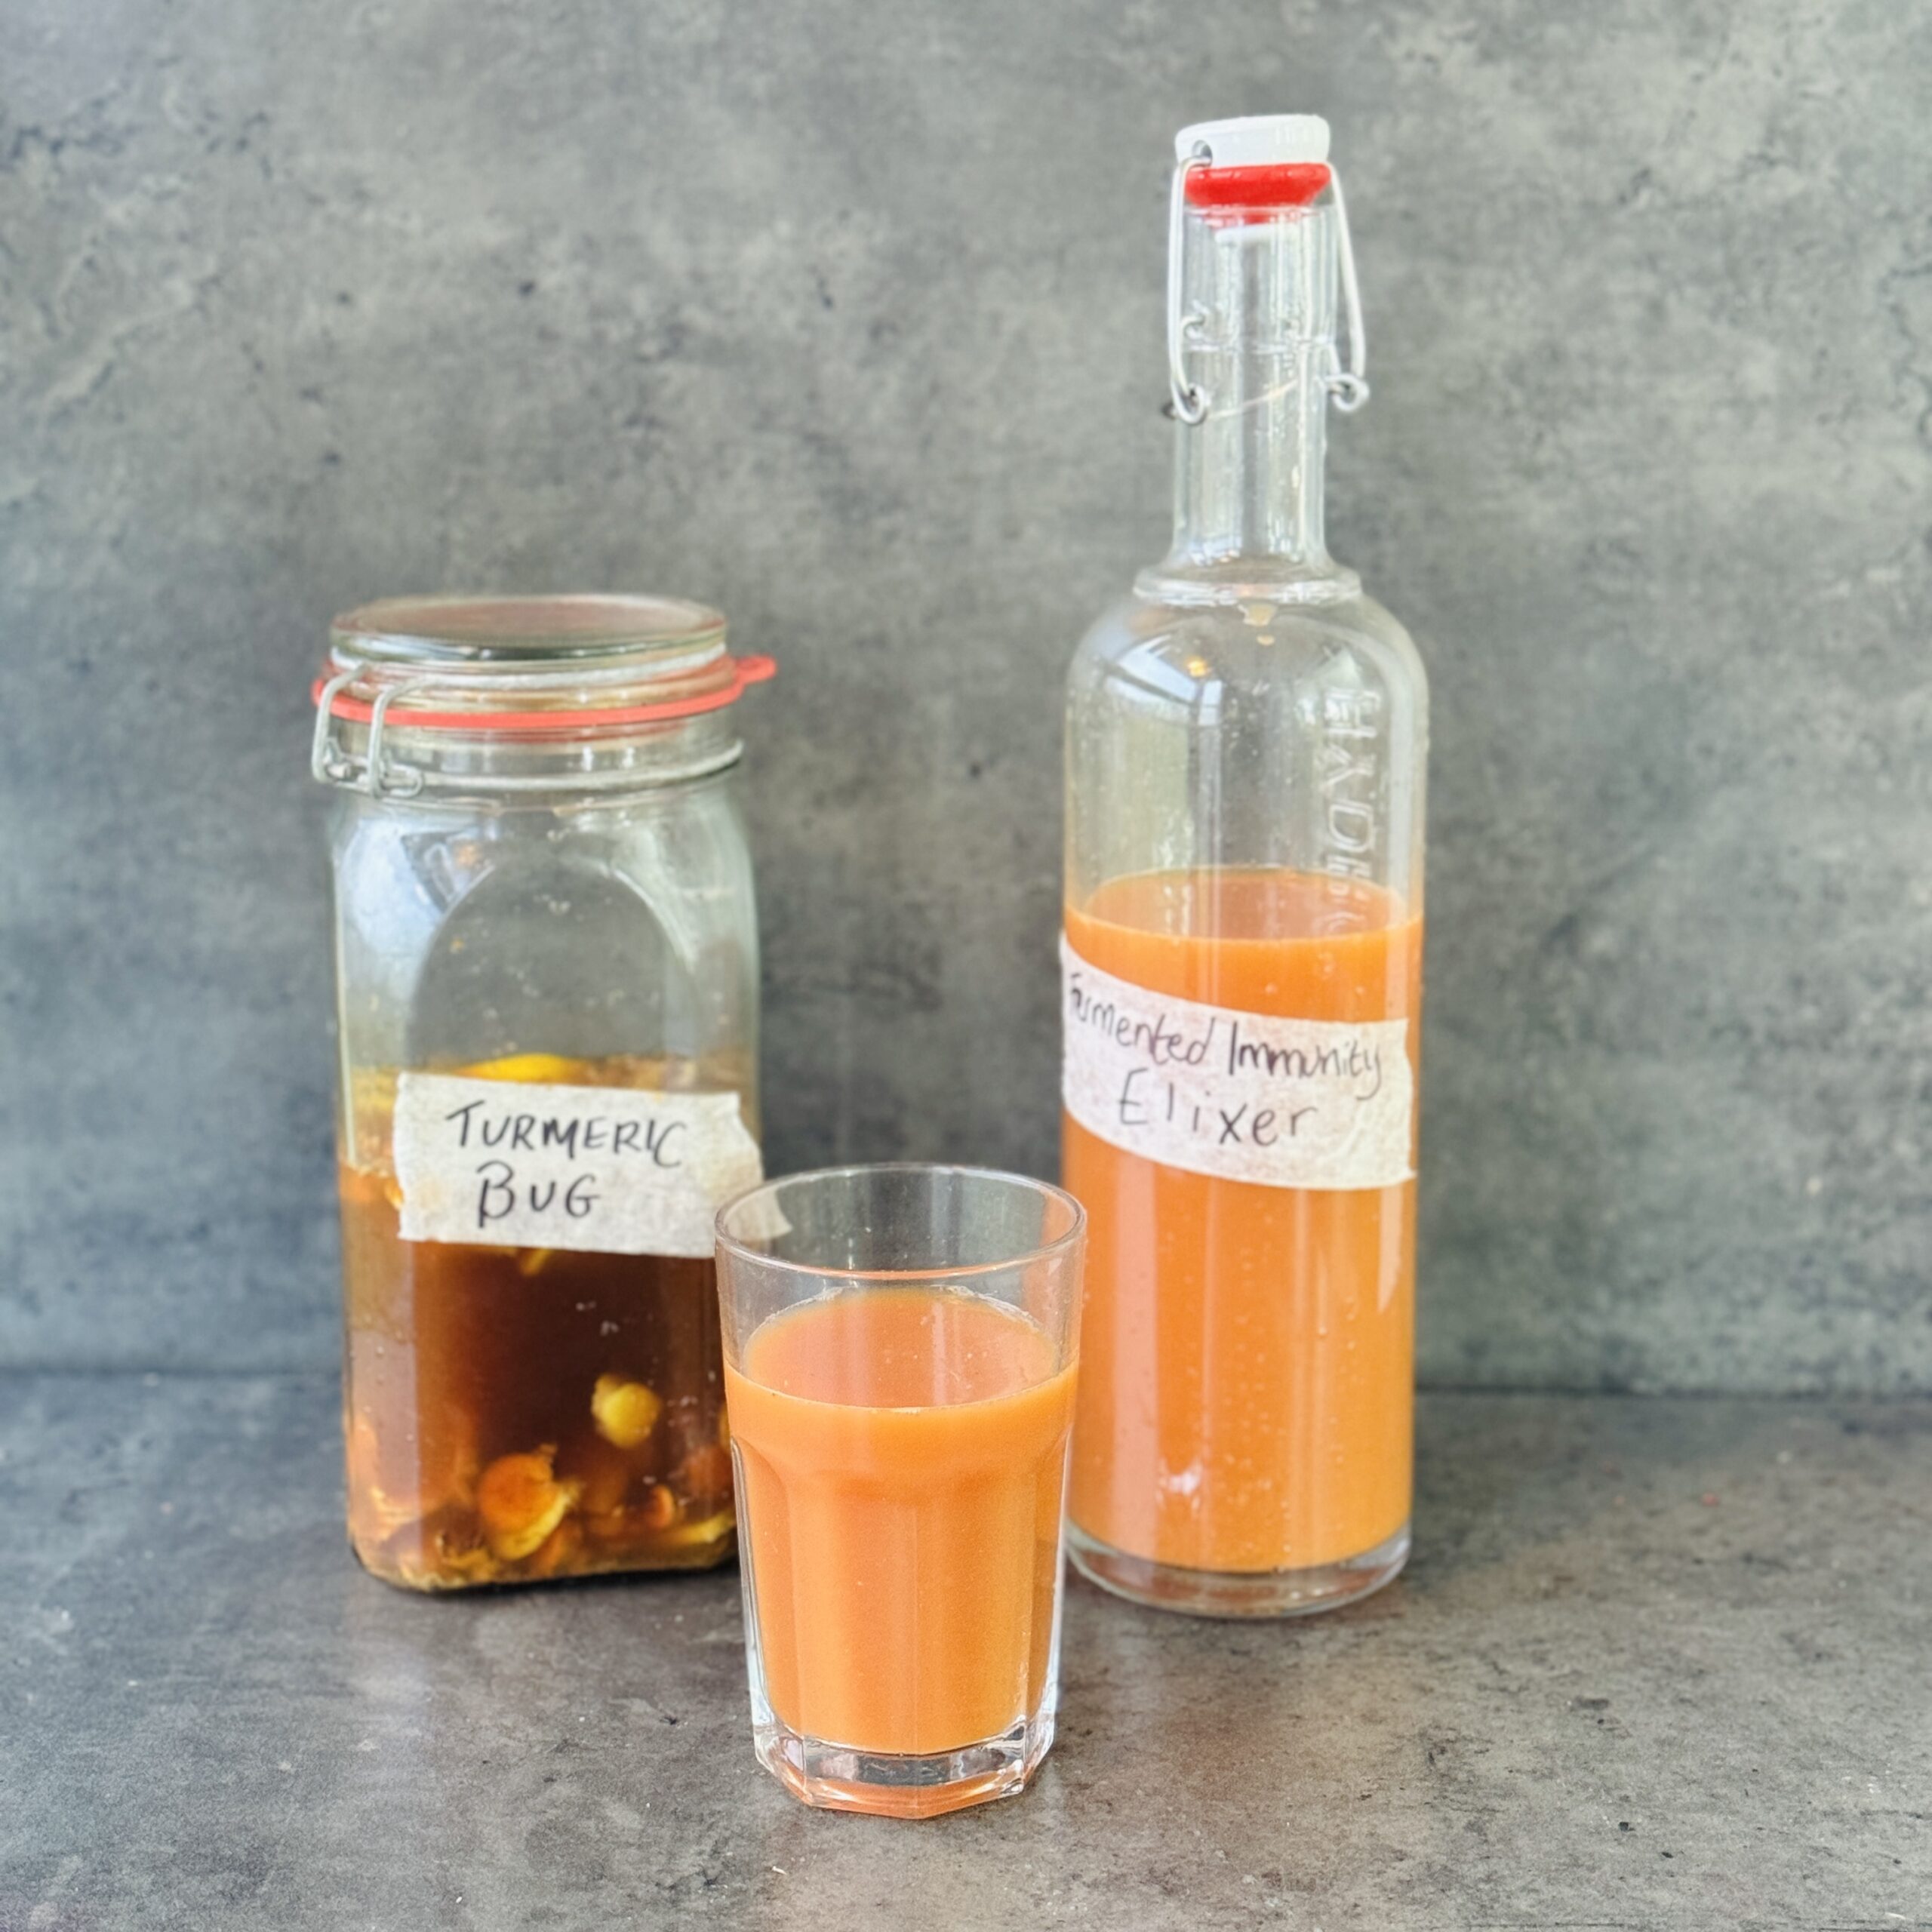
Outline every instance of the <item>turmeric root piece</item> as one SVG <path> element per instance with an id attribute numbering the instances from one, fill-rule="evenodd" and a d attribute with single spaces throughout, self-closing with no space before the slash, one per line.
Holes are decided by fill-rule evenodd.
<path id="1" fill-rule="evenodd" d="M 644 1527 L 654 1531 L 667 1528 L 676 1521 L 680 1511 L 679 1502 L 672 1491 L 663 1484 L 654 1484 L 648 1490 L 636 1514 Z"/>
<path id="2" fill-rule="evenodd" d="M 681 1507 L 675 1494 L 663 1483 L 648 1484 L 637 1503 L 586 1515 L 584 1523 L 591 1537 L 598 1543 L 611 1546 L 631 1546 L 648 1541 L 654 1544 L 678 1520 Z"/>
<path id="3" fill-rule="evenodd" d="M 569 1479 L 559 1480 L 554 1473 L 555 1447 L 547 1445 L 538 1451 L 498 1458 L 485 1469 L 478 1487 L 477 1506 L 491 1552 L 503 1561 L 519 1561 L 532 1555 L 547 1540 L 576 1505 L 580 1486 Z"/>
<path id="4" fill-rule="evenodd" d="M 442 1512 L 446 1520 L 438 1527 L 433 1518 L 423 1524 L 422 1544 L 427 1557 L 426 1576 L 441 1583 L 488 1581 L 494 1560 L 485 1543 L 479 1538 L 475 1524 L 452 1510 Z"/>
<path id="5" fill-rule="evenodd" d="M 633 1483 L 641 1473 L 633 1457 L 622 1451 L 594 1432 L 586 1431 L 562 1447 L 557 1460 L 560 1478 L 579 1484 L 577 1513 L 587 1519 L 622 1509 Z"/>
<path id="6" fill-rule="evenodd" d="M 611 1374 L 598 1377 L 592 1394 L 591 1409 L 599 1433 L 617 1448 L 628 1450 L 639 1447 L 654 1429 L 663 1407 L 659 1395 L 648 1386 Z"/>
<path id="7" fill-rule="evenodd" d="M 732 1530 L 735 1519 L 733 1510 L 728 1507 L 709 1517 L 694 1517 L 668 1530 L 661 1537 L 658 1547 L 665 1553 L 715 1543 Z"/>
<path id="8" fill-rule="evenodd" d="M 526 1574 L 534 1579 L 546 1578 L 574 1567 L 581 1558 L 584 1540 L 583 1527 L 574 1517 L 566 1517 L 537 1549 L 530 1561 Z"/>

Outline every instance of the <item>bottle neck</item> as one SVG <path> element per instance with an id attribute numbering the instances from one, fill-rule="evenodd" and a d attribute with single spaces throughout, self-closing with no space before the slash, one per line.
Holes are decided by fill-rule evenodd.
<path id="1" fill-rule="evenodd" d="M 1205 409 L 1198 423 L 1177 423 L 1174 537 L 1169 556 L 1140 578 L 1140 594 L 1171 601 L 1324 601 L 1355 593 L 1359 581 L 1327 556 L 1324 529 L 1324 472 L 1328 384 L 1336 363 L 1337 215 L 1332 202 L 1269 211 L 1261 219 L 1190 213 L 1183 228 L 1182 363 Z"/>

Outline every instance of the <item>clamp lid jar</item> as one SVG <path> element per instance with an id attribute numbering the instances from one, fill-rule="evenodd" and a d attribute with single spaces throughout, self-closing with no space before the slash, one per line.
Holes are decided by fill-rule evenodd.
<path id="1" fill-rule="evenodd" d="M 638 596 L 423 599 L 374 603 L 336 620 L 317 700 L 312 766 L 333 798 L 349 1536 L 360 1559 L 387 1580 L 423 1589 L 717 1562 L 734 1548 L 734 1525 L 710 1229 L 717 1205 L 760 1177 L 756 1088 L 758 946 L 751 866 L 734 789 L 740 749 L 729 707 L 771 664 L 728 652 L 724 618 L 699 605 Z"/>

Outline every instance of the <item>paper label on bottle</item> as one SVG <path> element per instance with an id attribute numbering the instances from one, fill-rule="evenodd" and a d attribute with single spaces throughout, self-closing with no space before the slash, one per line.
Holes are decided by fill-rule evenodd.
<path id="1" fill-rule="evenodd" d="M 405 1071 L 398 1078 L 393 1127 L 395 1169 L 403 1195 L 400 1232 L 404 1240 L 703 1258 L 714 1253 L 714 1217 L 719 1206 L 763 1178 L 759 1146 L 744 1124 L 737 1094 L 502 1081 Z"/>
<path id="2" fill-rule="evenodd" d="M 1407 1019 L 1348 1023 L 1284 1017 L 1168 997 L 1105 974 L 1084 961 L 1063 937 L 1063 1106 L 1075 1122 L 1109 1144 L 1165 1165 L 1222 1179 L 1307 1190 L 1358 1190 L 1383 1188 L 1412 1179 L 1414 1083 L 1407 1048 Z"/>

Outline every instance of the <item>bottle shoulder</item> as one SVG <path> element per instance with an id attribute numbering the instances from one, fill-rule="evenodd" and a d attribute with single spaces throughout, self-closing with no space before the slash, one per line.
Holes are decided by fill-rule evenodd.
<path id="1" fill-rule="evenodd" d="M 1275 605 L 1261 600 L 1212 604 L 1171 603 L 1132 592 L 1105 610 L 1080 641 L 1069 674 L 1072 701 L 1115 687 L 1144 701 L 1165 700 L 1192 712 L 1216 695 L 1316 681 L 1374 687 L 1418 708 L 1426 704 L 1426 675 L 1420 656 L 1406 628 L 1377 598 L 1360 592 L 1329 602 Z"/>

